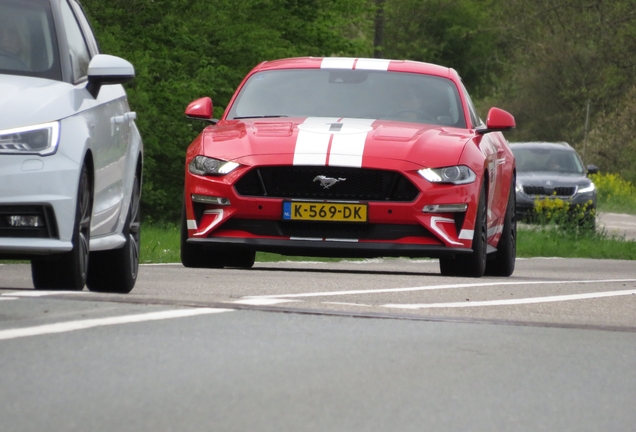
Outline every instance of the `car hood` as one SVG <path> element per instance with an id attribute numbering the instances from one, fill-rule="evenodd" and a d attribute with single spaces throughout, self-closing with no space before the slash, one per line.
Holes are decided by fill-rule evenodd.
<path id="1" fill-rule="evenodd" d="M 517 172 L 517 182 L 529 186 L 547 186 L 551 187 L 572 186 L 586 186 L 591 184 L 591 180 L 582 174 L 570 173 L 546 172 Z"/>
<path id="2" fill-rule="evenodd" d="M 412 166 L 402 167 L 408 169 L 449 166 L 457 164 L 466 144 L 473 136 L 463 129 L 423 124 L 378 120 L 350 119 L 287 118 L 266 121 L 260 120 L 236 120 L 224 121 L 205 130 L 202 139 L 205 154 L 219 159 L 232 160 L 245 165 L 276 165 L 297 164 L 387 168 L 387 160 L 400 161 Z"/>
<path id="3" fill-rule="evenodd" d="M 74 94 L 75 88 L 67 83 L 45 79 L 12 75 L 0 74 L 0 130 L 49 122 L 67 117 L 76 111 L 75 105 L 80 105 L 82 100 L 77 100 Z"/>

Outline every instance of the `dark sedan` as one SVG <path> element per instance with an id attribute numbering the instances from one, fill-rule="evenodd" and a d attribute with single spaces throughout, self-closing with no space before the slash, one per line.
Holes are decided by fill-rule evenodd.
<path id="1" fill-rule="evenodd" d="M 597 193 L 594 183 L 588 178 L 586 174 L 598 173 L 598 168 L 591 164 L 585 167 L 578 153 L 568 144 L 564 142 L 551 143 L 547 142 L 522 142 L 518 143 L 509 143 L 516 159 L 517 169 L 516 192 L 516 212 L 518 220 L 529 220 L 533 214 L 536 199 L 560 199 L 570 204 L 571 208 L 578 206 L 584 207 L 589 215 L 593 215 L 596 207 Z"/>

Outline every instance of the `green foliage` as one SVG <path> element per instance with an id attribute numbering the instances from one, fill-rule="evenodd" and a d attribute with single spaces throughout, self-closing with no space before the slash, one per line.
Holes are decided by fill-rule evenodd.
<path id="1" fill-rule="evenodd" d="M 484 95 L 489 90 L 495 75 L 501 71 L 501 65 L 497 60 L 497 48 L 500 38 L 500 34 L 491 22 L 490 16 L 497 0 L 483 0 L 476 2 L 472 0 L 386 0 L 385 9 L 385 35 L 382 53 L 384 57 L 391 58 L 415 60 L 439 64 L 456 69 L 475 98 Z"/>
<path id="2" fill-rule="evenodd" d="M 125 58 L 135 65 L 136 78 L 127 88 L 131 106 L 138 114 L 137 122 L 145 145 L 145 171 L 143 189 L 142 212 L 148 220 L 178 221 L 182 199 L 185 149 L 204 125 L 186 120 L 183 113 L 188 103 L 199 97 L 211 96 L 215 104 L 215 116 L 220 117 L 235 89 L 249 70 L 262 61 L 291 56 L 319 55 L 370 55 L 371 45 L 363 36 L 365 23 L 366 0 L 217 0 L 213 1 L 193 0 L 83 0 L 84 5 L 104 52 Z"/>
<path id="3" fill-rule="evenodd" d="M 573 206 L 570 203 L 559 198 L 552 197 L 536 198 L 534 204 L 534 212 L 530 221 L 544 227 L 548 227 L 566 232 L 573 236 L 587 235 L 591 232 L 595 231 L 595 225 L 596 211 L 591 200 L 582 205 L 577 204 Z"/>
<path id="4" fill-rule="evenodd" d="M 628 118 L 620 116 L 623 100 L 633 107 L 633 95 L 627 94 L 633 88 L 636 72 L 636 0 L 589 1 L 553 0 L 508 0 L 499 2 L 499 7 L 494 10 L 500 30 L 507 38 L 505 55 L 499 57 L 506 60 L 508 74 L 502 77 L 498 90 L 480 105 L 485 107 L 494 104 L 513 112 L 517 121 L 517 130 L 508 136 L 515 141 L 566 141 L 574 145 L 589 163 L 593 163 L 606 171 L 618 171 L 625 175 L 635 172 L 636 156 L 632 127 L 630 136 L 615 133 L 614 128 L 621 127 Z M 586 120 L 589 103 L 589 131 L 596 129 L 597 133 L 586 140 Z"/>
<path id="5" fill-rule="evenodd" d="M 632 214 L 636 214 L 636 188 L 631 182 L 624 179 L 618 174 L 600 174 L 589 175 L 597 189 L 597 199 L 598 207 L 606 211 L 617 211 Z"/>

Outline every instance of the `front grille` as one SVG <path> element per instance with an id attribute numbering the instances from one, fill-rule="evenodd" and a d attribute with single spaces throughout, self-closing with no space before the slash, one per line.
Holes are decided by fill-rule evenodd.
<path id="1" fill-rule="evenodd" d="M 432 237 L 431 233 L 419 224 L 407 225 L 379 224 L 327 222 L 297 221 L 281 221 L 238 219 L 232 219 L 222 225 L 221 230 L 236 230 L 243 231 L 260 236 L 276 236 L 304 238 L 348 239 L 369 240 L 396 240 L 407 237 Z"/>
<path id="2" fill-rule="evenodd" d="M 554 195 L 560 197 L 570 197 L 574 195 L 576 191 L 576 187 L 557 187 L 553 188 L 541 186 L 524 186 L 523 189 L 525 194 L 530 195 L 549 196 Z"/>
<path id="3" fill-rule="evenodd" d="M 0 208 L 0 237 L 9 238 L 58 238 L 58 232 L 53 210 L 50 206 L 44 205 L 2 205 Z M 43 225 L 34 227 L 20 227 L 12 226 L 9 222 L 9 218 L 14 215 L 27 216 L 37 216 Z"/>
<path id="4" fill-rule="evenodd" d="M 280 167 L 263 167 L 254 169 L 247 173 L 236 183 L 235 188 L 238 194 L 245 196 L 306 199 L 317 200 L 370 201 L 387 201 L 410 202 L 416 199 L 419 191 L 408 179 L 398 172 L 368 169 L 340 167 L 310 166 L 284 166 Z M 336 180 L 334 184 L 325 188 L 318 179 L 319 175 Z"/>

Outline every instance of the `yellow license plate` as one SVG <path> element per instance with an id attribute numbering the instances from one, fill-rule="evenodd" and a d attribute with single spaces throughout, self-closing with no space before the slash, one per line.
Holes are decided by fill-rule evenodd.
<path id="1" fill-rule="evenodd" d="M 283 203 L 283 220 L 306 220 L 350 222 L 367 222 L 367 204 L 332 203 L 298 202 L 291 202 L 287 201 Z"/>

